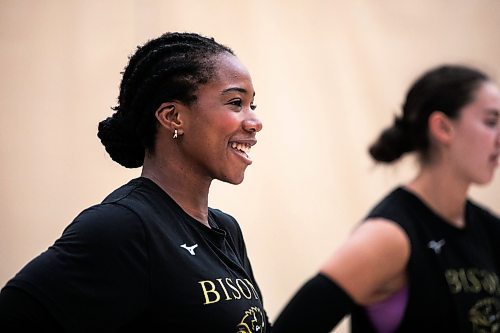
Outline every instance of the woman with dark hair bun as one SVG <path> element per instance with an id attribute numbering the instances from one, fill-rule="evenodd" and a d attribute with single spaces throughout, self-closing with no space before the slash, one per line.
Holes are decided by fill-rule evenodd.
<path id="1" fill-rule="evenodd" d="M 209 38 L 190 33 L 167 33 L 140 46 L 131 58 L 123 74 L 118 101 L 114 114 L 99 124 L 98 136 L 112 159 L 127 168 L 142 167 L 142 174 L 113 192 L 101 203 L 85 210 L 69 225 L 55 244 L 24 267 L 3 289 L 0 295 L 0 331 L 132 332 L 269 332 L 269 323 L 263 307 L 261 294 L 253 275 L 240 228 L 233 217 L 208 206 L 208 192 L 213 179 L 237 185 L 243 181 L 245 169 L 252 163 L 249 153 L 262 126 L 255 112 L 254 90 L 249 73 L 230 49 Z"/>
<path id="2" fill-rule="evenodd" d="M 273 333 L 313 332 L 329 332 L 346 315 L 351 314 L 351 331 L 356 333 L 433 332 L 497 332 L 500 328 L 500 219 L 468 198 L 468 190 L 472 184 L 485 184 L 491 181 L 499 160 L 500 150 L 500 89 L 486 75 L 472 68 L 454 65 L 435 68 L 427 72 L 414 83 L 407 95 L 402 114 L 395 118 L 394 124 L 383 131 L 378 139 L 368 150 L 377 162 L 390 163 L 411 152 L 418 154 L 420 166 L 417 176 L 407 184 L 394 189 L 372 210 L 346 241 L 320 269 L 319 273 L 308 281 L 289 302 L 273 326 Z"/>

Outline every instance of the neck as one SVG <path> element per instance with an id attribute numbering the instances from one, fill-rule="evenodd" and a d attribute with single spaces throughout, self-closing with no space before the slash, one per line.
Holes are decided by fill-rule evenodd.
<path id="1" fill-rule="evenodd" d="M 457 227 L 461 228 L 465 226 L 465 205 L 468 189 L 470 184 L 461 182 L 448 170 L 435 166 L 423 166 L 418 176 L 406 186 L 411 191 L 417 195 L 435 212 L 443 218 L 449 223 Z"/>
<path id="2" fill-rule="evenodd" d="M 196 179 L 193 173 L 174 162 L 164 161 L 156 157 L 146 157 L 141 176 L 149 179 L 156 183 L 161 188 L 189 215 L 198 221 L 208 226 L 208 196 L 211 180 L 206 180 Z"/>

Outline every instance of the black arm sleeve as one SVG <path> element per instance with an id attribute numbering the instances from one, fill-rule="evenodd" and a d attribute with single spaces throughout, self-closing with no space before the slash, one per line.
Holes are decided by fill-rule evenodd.
<path id="1" fill-rule="evenodd" d="M 53 317 L 41 303 L 26 293 L 19 289 L 10 287 L 5 287 L 0 294 L 0 331 L 3 332 L 62 332 L 62 328 L 57 323 Z"/>
<path id="2" fill-rule="evenodd" d="M 354 304 L 350 296 L 333 281 L 322 274 L 318 274 L 307 282 L 302 287 L 294 296 L 279 315 L 273 326 L 272 333 L 315 333 L 330 332 L 346 314 L 350 313 Z"/>

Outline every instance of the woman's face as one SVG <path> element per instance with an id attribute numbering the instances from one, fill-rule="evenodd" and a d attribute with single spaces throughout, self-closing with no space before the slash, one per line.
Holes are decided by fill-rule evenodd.
<path id="1" fill-rule="evenodd" d="M 262 124 L 255 114 L 254 98 L 255 94 L 250 75 L 246 69 L 235 56 L 228 54 L 220 54 L 216 62 L 216 75 L 210 82 L 200 87 L 196 93 L 197 99 L 189 108 L 184 117 L 182 143 L 188 168 L 197 175 L 208 180 L 217 179 L 237 185 L 243 181 L 245 168 L 252 163 L 249 153 L 251 147 L 256 144 L 256 133 L 261 130 Z"/>
<path id="2" fill-rule="evenodd" d="M 499 122 L 500 108 L 500 91 L 496 85 L 491 82 L 485 82 L 479 86 L 474 96 L 474 100 L 460 110 L 459 118 L 453 122 L 454 126 L 454 130 L 456 134 L 451 145 L 453 161 L 460 175 L 469 183 L 484 184 L 492 180 L 495 168 L 498 166 L 500 151 L 500 126 Z"/>

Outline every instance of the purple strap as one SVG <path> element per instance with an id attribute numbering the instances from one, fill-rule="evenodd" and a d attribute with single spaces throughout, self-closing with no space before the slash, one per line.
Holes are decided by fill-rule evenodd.
<path id="1" fill-rule="evenodd" d="M 388 298 L 380 302 L 364 307 L 374 327 L 378 333 L 392 333 L 397 329 L 403 318 L 408 299 L 408 295 L 409 289 L 407 285 Z"/>

